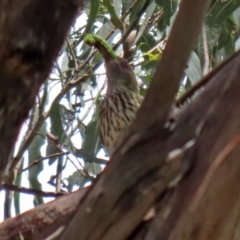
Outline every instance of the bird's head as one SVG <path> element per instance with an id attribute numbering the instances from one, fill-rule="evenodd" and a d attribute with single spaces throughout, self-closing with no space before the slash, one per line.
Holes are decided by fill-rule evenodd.
<path id="1" fill-rule="evenodd" d="M 115 88 L 120 87 L 125 87 L 129 90 L 136 92 L 138 91 L 137 82 L 135 75 L 132 68 L 128 62 L 125 59 L 118 57 L 115 59 L 105 59 L 105 66 L 108 84 L 108 92 L 112 92 Z"/>
<path id="2" fill-rule="evenodd" d="M 103 56 L 105 60 L 105 66 L 107 78 L 108 83 L 107 92 L 110 93 L 119 87 L 124 87 L 129 90 L 136 92 L 138 91 L 137 82 L 135 74 L 129 63 L 124 59 L 116 55 L 115 53 L 104 40 L 96 35 L 92 34 L 90 34 L 84 39 L 87 44 L 95 46 L 101 53 Z"/>

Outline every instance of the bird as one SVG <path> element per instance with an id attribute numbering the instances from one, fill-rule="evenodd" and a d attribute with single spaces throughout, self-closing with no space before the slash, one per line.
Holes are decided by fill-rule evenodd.
<path id="1" fill-rule="evenodd" d="M 138 84 L 135 73 L 127 60 L 116 55 L 114 52 L 104 40 L 95 34 L 90 34 L 85 37 L 86 43 L 97 48 L 104 58 L 105 63 L 104 63 L 106 71 L 107 85 L 106 94 L 99 106 L 99 125 L 100 137 L 103 145 L 106 149 L 110 157 L 122 142 L 128 131 L 129 127 L 135 118 L 137 112 L 142 102 L 142 98 L 139 93 Z"/>

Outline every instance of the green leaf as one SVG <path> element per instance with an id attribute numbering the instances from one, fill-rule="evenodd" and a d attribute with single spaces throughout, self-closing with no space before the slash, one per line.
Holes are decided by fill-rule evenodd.
<path id="1" fill-rule="evenodd" d="M 90 11 L 87 23 L 85 30 L 86 35 L 88 33 L 89 33 L 92 27 L 93 26 L 97 16 L 99 8 L 100 0 L 91 0 L 90 5 Z"/>
<path id="2" fill-rule="evenodd" d="M 238 30 L 240 30 L 240 7 L 233 12 L 233 17 L 234 21 L 237 26 Z"/>
<path id="3" fill-rule="evenodd" d="M 122 0 L 122 14 L 123 16 L 128 9 L 129 9 L 133 2 L 133 0 Z"/>
<path id="4" fill-rule="evenodd" d="M 48 141 L 46 149 L 46 156 L 47 156 L 58 153 L 59 151 L 58 149 L 52 142 Z M 52 157 L 48 160 L 48 164 L 51 165 L 58 159 L 57 155 L 56 157 Z"/>
<path id="5" fill-rule="evenodd" d="M 117 14 L 118 18 L 120 18 L 121 14 L 122 4 L 122 0 L 112 0 L 112 5 L 114 6 L 116 14 Z"/>
<path id="6" fill-rule="evenodd" d="M 74 186 L 75 185 L 79 186 L 79 183 L 81 175 L 77 169 L 76 171 L 72 173 L 72 174 L 68 176 L 67 181 L 68 179 L 68 183 L 67 188 L 69 192 L 72 192 L 72 190 Z"/>
<path id="7" fill-rule="evenodd" d="M 102 172 L 102 168 L 100 164 L 94 163 L 92 163 L 86 162 L 84 166 L 84 167 L 91 176 L 95 176 L 101 173 Z"/>
<path id="8" fill-rule="evenodd" d="M 151 61 L 156 61 L 160 59 L 161 55 L 161 53 L 160 52 L 156 52 L 152 53 L 148 52 L 143 55 L 146 56 L 147 56 L 150 62 Z"/>
<path id="9" fill-rule="evenodd" d="M 64 134 L 62 123 L 60 109 L 60 104 L 57 102 L 58 103 L 54 103 L 52 107 L 49 115 L 50 117 L 51 128 L 51 132 L 54 136 L 58 138 L 59 141 L 65 133 Z"/>
<path id="10" fill-rule="evenodd" d="M 170 21 L 171 17 L 174 13 L 176 9 L 177 5 L 177 1 L 175 0 L 155 0 L 155 2 L 159 5 L 163 7 L 164 13 L 164 18 L 168 26 L 169 24 L 170 26 Z"/>
<path id="11" fill-rule="evenodd" d="M 121 21 L 118 17 L 115 11 L 115 9 L 111 2 L 111 0 L 103 0 L 103 1 L 107 8 L 109 12 L 111 21 L 115 27 L 121 30 L 123 30 L 123 25 Z M 120 2 L 119 0 L 118 2 Z"/>
<path id="12" fill-rule="evenodd" d="M 81 150 L 83 149 L 77 149 L 74 145 L 70 145 L 72 146 L 69 148 L 69 152 L 70 150 L 76 157 L 81 158 L 85 161 L 83 162 L 88 162 L 93 163 L 102 164 L 106 165 L 108 162 L 108 160 L 98 158 L 92 155 L 86 153 Z"/>
<path id="13" fill-rule="evenodd" d="M 95 156 L 99 150 L 101 145 L 100 142 L 99 130 L 98 126 L 98 122 L 95 118 L 95 116 L 93 116 L 93 118 L 91 122 L 87 125 L 85 133 L 85 139 L 83 143 L 82 150 L 82 152 L 90 156 Z M 85 166 L 84 166 L 87 171 L 92 174 L 95 175 L 99 174 L 102 170 L 100 164 L 95 163 L 91 163 L 88 161 L 89 162 L 85 162 Z"/>
<path id="14" fill-rule="evenodd" d="M 156 40 L 153 35 L 152 35 L 148 33 L 147 33 L 143 35 L 139 40 L 137 44 L 142 52 L 145 53 L 149 51 L 151 49 L 156 45 Z"/>
<path id="15" fill-rule="evenodd" d="M 236 51 L 240 49 L 240 36 L 235 43 L 235 49 Z"/>
<path id="16" fill-rule="evenodd" d="M 64 140 L 68 139 L 67 138 L 66 134 L 63 128 L 63 120 L 62 122 L 63 117 L 61 113 L 62 105 L 57 102 L 56 104 L 55 102 L 51 109 L 49 116 L 50 117 L 51 129 L 51 134 L 58 139 L 59 144 L 63 144 Z M 47 147 L 46 155 L 54 154 L 59 152 L 58 148 L 51 142 L 49 140 Z M 50 165 L 54 163 L 57 159 L 59 157 L 57 157 L 49 159 L 49 163 Z"/>
<path id="17" fill-rule="evenodd" d="M 14 207 L 16 215 L 20 214 L 21 213 L 20 208 L 20 192 L 15 191 L 14 194 Z M 15 185 L 17 186 L 21 186 L 22 175 L 21 171 L 19 174 L 17 174 L 15 181 Z M 24 158 L 22 158 L 21 166 L 20 168 L 21 170 L 23 165 L 24 159 Z"/>
<path id="18" fill-rule="evenodd" d="M 148 75 L 142 76 L 141 75 L 141 79 L 146 86 L 148 87 L 150 84 L 152 77 L 153 76 L 151 76 L 147 74 Z M 141 94 L 142 96 L 145 92 L 146 94 L 146 89 L 142 88 L 144 89 L 139 89 L 143 92 Z"/>
<path id="19" fill-rule="evenodd" d="M 86 128 L 85 135 L 86 135 L 85 140 L 82 147 L 83 151 L 89 154 L 96 154 L 99 148 L 99 132 L 97 120 L 94 120 L 89 123 Z"/>
<path id="20" fill-rule="evenodd" d="M 192 52 L 188 63 L 188 68 L 186 69 L 186 73 L 192 84 L 192 85 L 196 83 L 196 82 L 202 78 L 202 73 L 200 60 L 196 53 L 194 52 Z"/>
<path id="21" fill-rule="evenodd" d="M 187 91 L 191 88 L 192 88 L 193 85 L 192 84 L 190 80 L 189 79 L 188 77 L 186 83 L 184 86 L 185 91 Z"/>
<path id="22" fill-rule="evenodd" d="M 233 40 L 232 42 L 230 38 L 229 40 L 225 46 L 224 46 L 226 57 L 228 57 L 232 55 L 235 51 L 235 45 Z"/>
<path id="23" fill-rule="evenodd" d="M 85 138 L 83 142 L 82 148 L 82 152 L 87 155 L 85 157 L 85 163 L 84 167 L 88 172 L 89 174 L 94 176 L 98 174 L 102 171 L 102 168 L 100 164 L 94 162 L 86 161 L 87 160 L 86 157 L 89 156 L 96 156 L 96 155 L 100 149 L 101 145 L 100 141 L 100 137 L 98 123 L 97 119 L 98 113 L 98 107 L 96 107 L 92 119 L 88 125 L 87 126 L 85 132 Z"/>
<path id="24" fill-rule="evenodd" d="M 146 14 L 143 22 L 137 34 L 134 44 L 136 44 L 137 41 L 141 38 L 147 27 L 149 22 L 149 20 L 152 16 L 157 6 L 157 4 L 153 1 L 148 7 L 146 11 Z"/>
<path id="25" fill-rule="evenodd" d="M 143 66 L 143 69 L 144 67 L 146 71 L 148 76 L 150 76 L 150 78 L 151 80 L 157 66 L 158 62 L 157 60 L 149 60 L 145 62 Z"/>
<path id="26" fill-rule="evenodd" d="M 79 186 L 77 187 L 83 188 L 86 184 L 87 183 L 90 181 L 89 179 L 83 176 L 84 174 L 85 173 L 81 174 L 80 171 L 82 170 L 77 170 L 71 174 L 67 179 L 68 183 L 67 188 L 69 192 L 72 192 L 74 186 Z"/>
<path id="27" fill-rule="evenodd" d="M 42 137 L 46 135 L 46 122 L 44 122 L 39 132 L 40 133 L 36 135 L 34 139 L 30 145 L 28 149 L 28 163 L 29 165 L 33 163 L 36 160 L 42 157 L 41 152 L 41 147 L 44 145 L 45 141 L 44 137 Z M 33 166 L 28 170 L 29 174 L 30 186 L 31 187 L 35 189 L 42 189 L 41 184 L 38 180 L 38 176 L 39 174 L 43 169 L 43 162 L 39 162 L 38 164 Z M 34 201 L 34 205 L 42 204 L 43 202 L 43 198 L 40 196 L 35 196 Z"/>
<path id="28" fill-rule="evenodd" d="M 134 23 L 136 19 L 139 19 L 141 15 L 142 15 L 144 11 L 143 10 L 146 3 L 150 1 L 147 0 L 140 0 L 140 2 L 139 0 L 137 5 L 136 3 L 131 11 L 130 20 L 130 25 Z"/>
<path id="29" fill-rule="evenodd" d="M 235 29 L 235 25 L 232 24 L 234 23 L 228 20 L 223 23 L 221 35 L 220 35 L 217 47 L 217 49 L 224 53 L 224 57 L 228 57 L 232 55 L 235 51 L 235 43 L 236 39 L 233 33 Z"/>
<path id="30" fill-rule="evenodd" d="M 239 7 L 240 7 L 240 1 L 238 0 L 229 0 L 223 1 L 215 0 L 210 9 L 210 10 L 207 15 L 207 19 L 206 21 L 207 23 L 210 27 L 215 26 L 221 26 L 224 21 Z"/>
<path id="31" fill-rule="evenodd" d="M 207 27 L 208 45 L 211 53 L 212 50 L 213 60 L 213 64 L 217 64 L 221 59 L 231 55 L 235 50 L 235 42 L 237 38 L 238 33 L 237 28 L 237 22 L 235 21 L 234 14 L 236 17 L 237 10 L 240 6 L 240 1 L 238 0 L 217 1 L 215 0 L 212 5 L 207 15 L 206 21 Z M 219 56 L 223 56 L 220 59 Z"/>

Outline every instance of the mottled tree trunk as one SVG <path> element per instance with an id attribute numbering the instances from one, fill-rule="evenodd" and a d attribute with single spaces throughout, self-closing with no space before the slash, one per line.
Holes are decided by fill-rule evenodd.
<path id="1" fill-rule="evenodd" d="M 29 111 L 35 102 L 35 98 L 41 85 L 47 77 L 71 24 L 82 6 L 82 0 L 72 0 L 68 1 L 62 0 L 54 0 L 50 1 L 46 0 L 23 0 L 19 1 L 15 0 L 2 0 L 0 3 L 0 84 L 0 147 L 0 183 L 3 179 L 3 174 L 10 159 L 9 156 L 17 137 L 23 121 L 27 118 Z"/>

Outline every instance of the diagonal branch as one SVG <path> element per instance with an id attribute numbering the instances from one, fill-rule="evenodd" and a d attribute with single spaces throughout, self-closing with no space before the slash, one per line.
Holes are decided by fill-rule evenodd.
<path id="1" fill-rule="evenodd" d="M 123 155 L 120 148 L 115 154 L 107 167 L 81 202 L 78 210 L 60 239 L 63 240 L 69 238 L 74 239 L 109 240 L 107 239 L 121 240 L 126 239 L 138 225 L 144 215 L 156 200 L 161 198 L 170 187 L 184 176 L 193 162 L 197 160 L 198 164 L 205 165 L 205 170 L 214 155 L 216 157 L 216 150 L 209 152 L 209 156 L 203 164 L 201 158 L 203 151 L 215 146 L 216 138 L 222 131 L 226 117 L 217 122 L 220 113 L 212 106 L 217 106 L 220 110 L 226 108 L 228 114 L 235 123 L 231 128 L 231 132 L 225 131 L 227 134 L 227 138 L 222 138 L 218 150 L 223 148 L 240 128 L 238 118 L 234 118 L 234 113 L 237 111 L 238 105 L 232 103 L 240 101 L 240 97 L 239 93 L 240 89 L 239 80 L 240 62 L 239 53 L 236 53 L 232 61 L 228 61 L 222 65 L 220 70 L 214 75 L 209 83 L 197 98 L 187 106 L 181 109 L 175 123 L 175 127 L 170 136 L 157 135 L 145 142 L 138 143 L 138 146 L 131 149 Z M 205 134 L 214 133 L 214 137 L 210 135 L 199 140 L 203 143 L 203 149 L 200 151 L 197 159 L 194 153 L 198 152 L 198 146 L 196 136 L 202 128 Z M 165 224 L 157 231 L 163 236 L 172 234 L 168 222 L 168 218 L 164 218 Z M 176 202 L 175 209 L 171 214 L 183 214 L 183 211 Z M 189 199 L 184 197 L 187 188 L 183 187 L 181 201 L 186 201 Z M 185 224 L 185 229 L 180 227 L 176 230 L 186 231 L 188 225 Z M 172 157 L 177 154 L 181 153 L 181 157 L 176 159 Z M 184 182 L 192 187 L 194 181 Z M 232 122 L 230 121 L 224 130 L 230 128 Z M 202 175 L 197 175 L 197 179 L 200 180 Z M 156 239 L 170 239 L 162 237 Z M 195 180 L 196 175 L 191 174 Z M 198 214 L 204 212 L 203 208 Z M 219 96 L 221 96 L 221 102 L 219 102 Z M 211 146 L 207 146 L 211 141 Z M 192 226 L 194 231 L 194 223 Z"/>
<path id="2" fill-rule="evenodd" d="M 131 127 L 131 133 L 142 133 L 146 132 L 157 123 L 159 129 L 163 127 L 169 116 L 171 109 L 174 104 L 179 87 L 180 82 L 191 51 L 200 31 L 204 16 L 209 4 L 210 0 L 200 1 L 195 1 L 193 5 L 191 0 L 185 0 L 180 3 L 179 11 L 176 18 L 170 35 L 161 59 L 158 65 L 152 81 L 146 96 L 134 122 Z M 151 115 L 151 118 L 147 117 Z"/>
<path id="3" fill-rule="evenodd" d="M 163 193 L 174 179 L 180 174 L 184 175 L 189 165 L 180 161 L 171 161 L 167 164 L 165 160 L 168 153 L 177 148 L 181 147 L 194 136 L 195 129 L 192 129 L 182 136 L 180 140 L 175 144 L 167 142 L 167 136 L 160 134 L 159 130 L 164 124 L 170 112 L 171 106 L 173 105 L 180 81 L 191 50 L 200 30 L 204 15 L 209 3 L 208 0 L 203 1 L 201 0 L 195 1 L 193 6 L 191 0 L 182 0 L 180 9 L 167 45 L 166 50 L 158 67 L 145 100 L 137 115 L 137 117 L 131 128 L 131 133 L 144 133 L 151 128 L 150 136 L 158 134 L 155 139 L 151 138 L 146 142 L 138 142 L 138 148 L 133 148 L 123 154 L 122 150 L 124 145 L 113 155 L 112 159 L 106 169 L 93 186 L 81 203 L 78 210 L 60 239 L 63 240 L 70 239 L 89 239 L 93 240 L 108 239 L 122 240 L 127 238 L 159 195 Z M 182 40 L 182 32 L 184 32 L 188 35 Z M 160 126 L 153 129 L 154 124 Z M 162 143 L 161 147 L 160 145 L 155 143 Z"/>
<path id="4" fill-rule="evenodd" d="M 20 231 L 25 240 L 26 239 L 30 239 L 39 240 L 45 239 L 54 232 L 58 230 L 62 226 L 66 224 L 69 220 L 69 218 L 77 208 L 79 202 L 87 191 L 87 189 L 81 189 L 77 191 L 60 197 L 55 200 L 48 203 L 37 206 L 37 207 L 19 215 L 13 218 L 5 220 L 4 222 L 0 223 L 0 240 L 20 239 L 19 235 Z"/>

